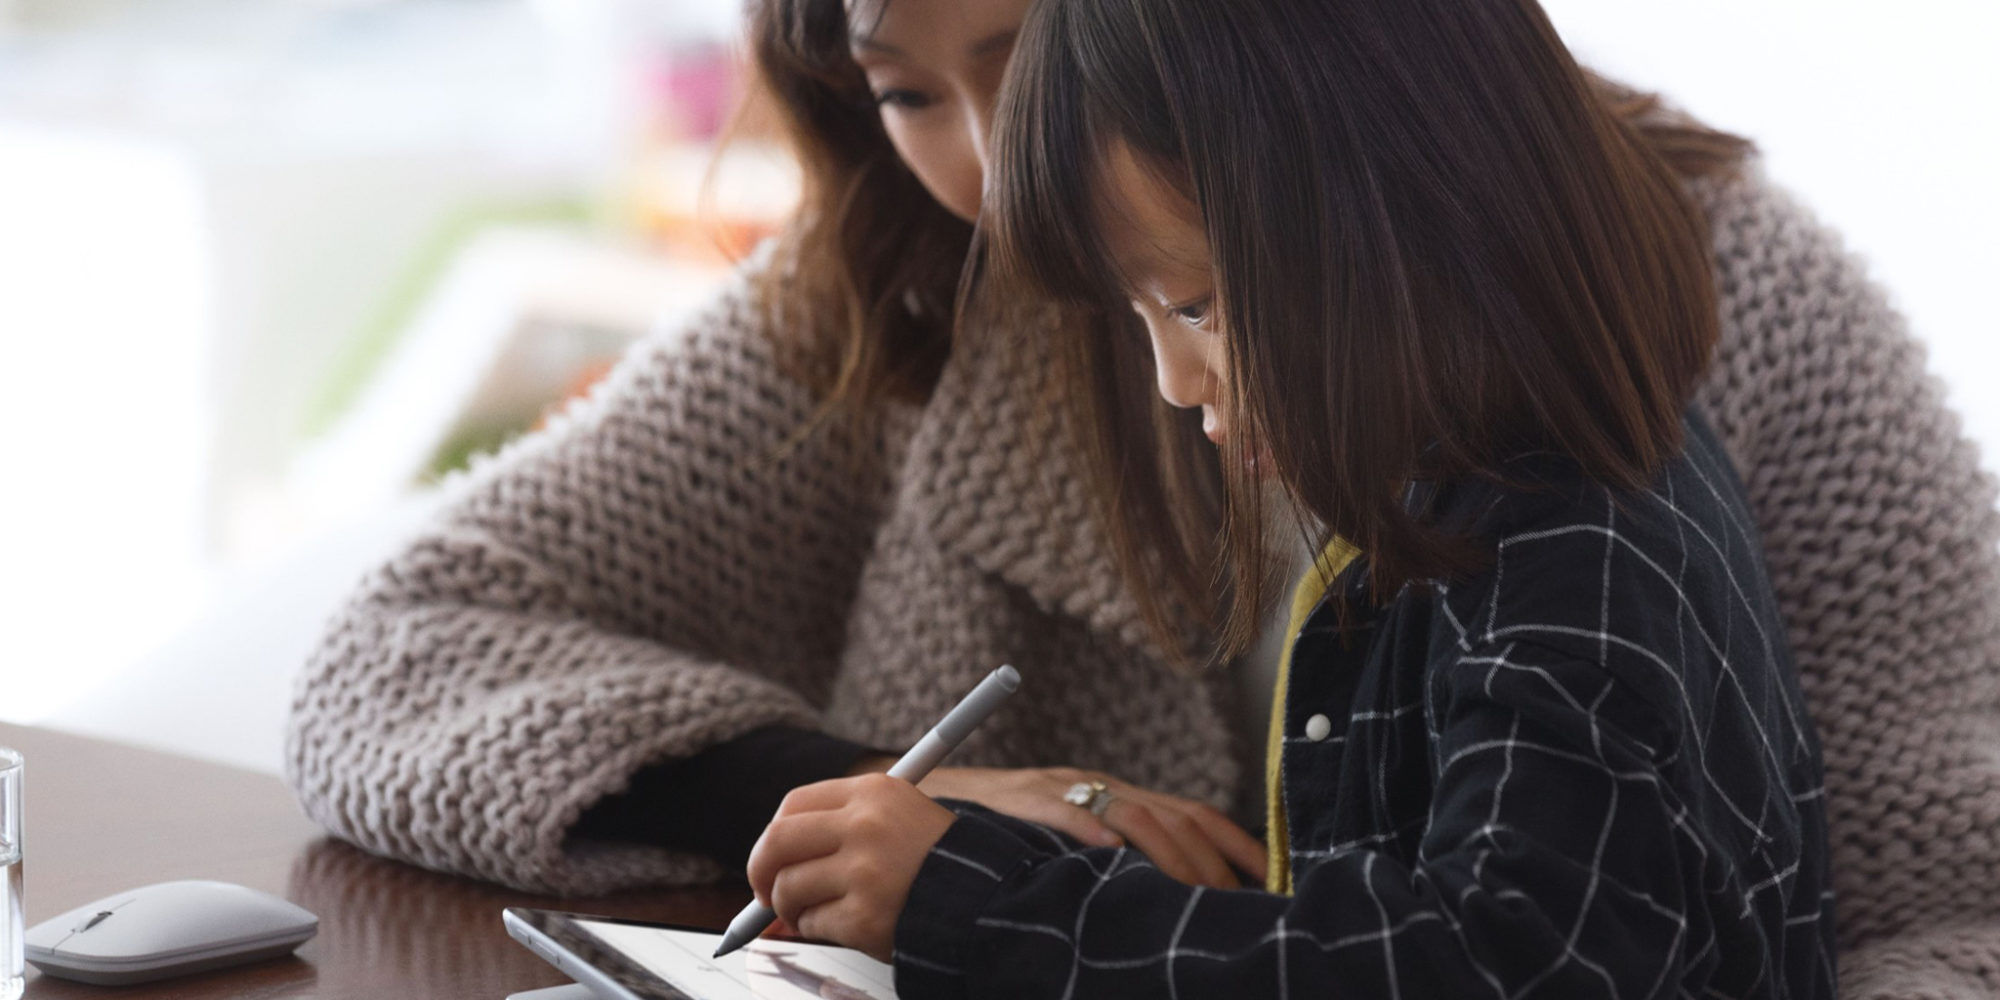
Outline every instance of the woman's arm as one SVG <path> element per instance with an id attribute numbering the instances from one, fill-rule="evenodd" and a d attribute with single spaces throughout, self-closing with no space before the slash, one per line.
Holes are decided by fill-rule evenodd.
<path id="1" fill-rule="evenodd" d="M 879 751 L 819 731 L 775 724 L 707 748 L 685 758 L 651 764 L 635 774 L 624 791 L 603 798 L 587 810 L 572 829 L 572 837 L 653 845 L 707 856 L 730 868 L 742 867 L 751 847 L 792 788 L 861 772 L 858 763 Z"/>
<path id="2" fill-rule="evenodd" d="M 287 775 L 309 814 L 338 835 L 378 853 L 529 889 L 573 893 L 711 877 L 720 871 L 710 860 L 642 845 L 571 838 L 577 818 L 648 764 L 681 758 L 771 724 L 812 728 L 836 667 L 844 621 L 889 484 L 880 422 L 831 421 L 802 436 L 820 398 L 784 373 L 773 354 L 773 334 L 746 287 L 738 286 L 680 336 L 654 338 L 636 348 L 588 401 L 473 474 L 443 518 L 368 579 L 335 618 L 300 681 L 288 735 Z"/>

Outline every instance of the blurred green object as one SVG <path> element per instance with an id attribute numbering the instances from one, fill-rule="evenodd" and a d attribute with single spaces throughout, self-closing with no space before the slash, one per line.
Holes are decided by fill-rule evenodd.
<path id="1" fill-rule="evenodd" d="M 486 227 L 507 224 L 556 224 L 588 229 L 601 223 L 602 213 L 593 201 L 581 197 L 502 205 L 469 206 L 454 213 L 423 242 L 404 275 L 383 299 L 372 320 L 343 344 L 312 395 L 301 422 L 301 436 L 308 442 L 329 432 L 350 409 L 396 347 L 411 322 L 459 252 Z"/>
<path id="2" fill-rule="evenodd" d="M 523 421 L 474 426 L 446 441 L 432 458 L 423 478 L 425 484 L 434 485 L 443 481 L 453 473 L 468 469 L 475 457 L 495 453 L 511 441 L 531 429 L 532 425 Z"/>

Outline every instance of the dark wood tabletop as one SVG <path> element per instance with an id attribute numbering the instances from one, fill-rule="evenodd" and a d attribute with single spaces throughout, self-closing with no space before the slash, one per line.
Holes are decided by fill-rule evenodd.
<path id="1" fill-rule="evenodd" d="M 721 928 L 749 898 L 747 887 L 735 885 L 580 899 L 535 896 L 377 858 L 328 837 L 303 816 L 283 782 L 267 775 L 39 728 L 0 724 L 0 745 L 19 750 L 25 758 L 24 865 L 27 925 L 122 890 L 162 881 L 199 878 L 233 882 L 282 896 L 319 915 L 319 933 L 293 957 L 139 986 L 95 987 L 42 976 L 30 966 L 24 1000 L 205 1000 L 209 998 L 434 998 L 438 1000 L 500 1000 L 513 992 L 561 984 L 566 978 L 507 937 L 500 916 L 503 906 L 525 905 Z"/>

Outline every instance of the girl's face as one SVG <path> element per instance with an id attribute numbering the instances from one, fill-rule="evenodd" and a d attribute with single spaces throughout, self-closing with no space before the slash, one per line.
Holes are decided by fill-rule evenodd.
<path id="1" fill-rule="evenodd" d="M 1159 392 L 1171 406 L 1202 408 L 1204 433 L 1219 446 L 1231 432 L 1219 401 L 1228 373 L 1225 340 L 1214 313 L 1215 286 L 1206 234 L 1195 205 L 1136 157 L 1128 145 L 1114 144 L 1105 159 L 1102 189 L 1107 199 L 1098 221 L 1116 273 L 1122 276 L 1133 308 L 1145 324 L 1153 348 Z"/>
<path id="2" fill-rule="evenodd" d="M 978 215 L 988 160 L 992 112 L 1014 40 L 1032 0 L 847 0 L 852 56 L 865 75 L 880 110 L 881 122 L 899 155 L 929 192 L 949 211 L 970 223 Z"/>

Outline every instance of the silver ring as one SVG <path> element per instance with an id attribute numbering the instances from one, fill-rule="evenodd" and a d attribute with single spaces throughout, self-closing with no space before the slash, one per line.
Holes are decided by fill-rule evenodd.
<path id="1" fill-rule="evenodd" d="M 1063 795 L 1064 802 L 1085 808 L 1094 816 L 1101 818 L 1108 807 L 1115 797 L 1104 782 L 1096 781 L 1074 783 Z"/>

